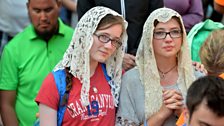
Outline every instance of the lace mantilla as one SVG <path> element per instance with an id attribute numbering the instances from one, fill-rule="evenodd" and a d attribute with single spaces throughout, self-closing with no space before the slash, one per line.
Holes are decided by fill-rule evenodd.
<path id="1" fill-rule="evenodd" d="M 179 87 L 181 92 L 186 95 L 187 89 L 190 85 L 195 79 L 193 72 L 192 64 L 190 56 L 189 48 L 187 44 L 186 34 L 183 22 L 180 15 L 175 11 L 167 8 L 161 8 L 152 12 L 151 14 L 146 21 L 143 29 L 143 33 L 137 53 L 136 58 L 137 67 L 138 67 L 140 74 L 140 79 L 145 89 L 145 117 L 147 118 L 159 110 L 162 104 L 162 88 L 160 84 L 160 79 L 159 74 L 156 63 L 152 44 L 154 27 L 154 23 L 156 20 L 160 22 L 164 22 L 164 23 L 170 20 L 173 16 L 179 18 L 181 22 L 181 27 L 183 31 L 183 41 L 182 46 L 180 51 L 177 55 L 178 63 L 178 73 L 179 77 L 177 81 Z"/>
<path id="2" fill-rule="evenodd" d="M 93 34 L 96 30 L 97 27 L 99 23 L 102 18 L 109 14 L 122 17 L 121 15 L 120 15 L 116 12 L 108 8 L 104 7 L 99 7 L 99 6 L 91 9 L 83 15 L 83 16 L 78 23 L 74 33 L 73 37 L 69 46 L 64 55 L 62 60 L 57 64 L 54 70 L 55 71 L 60 69 L 64 69 L 66 67 L 70 67 L 70 71 L 69 71 L 72 75 L 80 80 L 82 84 L 81 95 L 81 99 L 82 105 L 86 106 L 89 105 L 89 101 L 90 79 L 90 72 L 89 55 L 90 57 L 89 51 L 93 43 Z M 122 62 L 125 48 L 127 39 L 127 37 L 126 30 L 122 35 L 122 46 L 116 50 L 112 56 L 105 62 L 108 75 L 111 77 L 111 81 L 109 83 L 111 87 L 111 91 L 114 98 L 115 104 L 117 107 L 120 88 L 121 79 L 122 71 Z M 127 23 L 124 19 L 125 25 L 125 30 L 127 27 Z"/>
<path id="3" fill-rule="evenodd" d="M 130 120 L 120 117 L 118 117 L 116 121 L 116 126 L 138 126 L 136 123 Z"/>

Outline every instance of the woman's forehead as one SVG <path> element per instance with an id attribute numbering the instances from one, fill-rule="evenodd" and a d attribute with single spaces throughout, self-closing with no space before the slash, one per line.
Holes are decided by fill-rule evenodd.
<path id="1" fill-rule="evenodd" d="M 158 22 L 158 23 L 155 27 L 155 29 L 159 29 L 168 28 L 180 28 L 180 24 L 176 19 L 172 18 L 168 21 L 166 22 Z"/>

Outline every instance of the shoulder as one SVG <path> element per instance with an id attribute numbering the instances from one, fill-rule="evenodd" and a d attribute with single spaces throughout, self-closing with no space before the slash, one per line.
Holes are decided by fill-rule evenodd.
<path id="1" fill-rule="evenodd" d="M 42 87 L 43 86 L 54 83 L 55 85 L 54 75 L 51 73 L 50 72 L 44 80 L 43 83 Z"/>
<path id="2" fill-rule="evenodd" d="M 57 110 L 59 99 L 59 93 L 55 83 L 53 74 L 51 72 L 44 80 L 42 85 L 36 97 L 35 101 L 39 104 L 39 103 L 44 104 L 56 110 Z"/>
<path id="3" fill-rule="evenodd" d="M 139 74 L 140 76 L 138 69 L 135 67 L 131 69 L 123 74 L 122 80 L 128 81 L 132 81 L 139 80 Z"/>
<path id="4" fill-rule="evenodd" d="M 137 68 L 138 67 L 135 67 L 129 70 L 123 74 L 123 78 L 126 78 L 134 80 L 138 78 L 139 78 L 139 74 L 140 76 L 139 71 Z"/>
<path id="5" fill-rule="evenodd" d="M 73 33 L 74 31 L 75 30 L 71 27 L 65 24 L 64 23 L 63 28 L 64 28 L 66 32 Z"/>
<path id="6" fill-rule="evenodd" d="M 29 56 L 33 53 L 30 53 L 36 51 L 33 49 L 37 49 L 38 48 L 37 44 L 34 44 L 34 39 L 33 39 L 36 35 L 33 29 L 33 27 L 32 25 L 28 25 L 23 31 L 19 33 L 15 36 L 14 35 L 13 39 L 8 42 L 5 46 L 3 50 L 3 52 L 6 58 L 10 57 L 11 58 L 18 63 L 23 62 L 28 62 L 23 59 L 20 58 L 24 57 Z M 32 49 L 34 50 L 31 50 Z"/>
<path id="7" fill-rule="evenodd" d="M 131 90 L 142 89 L 143 89 L 143 85 L 141 84 L 139 70 L 135 67 L 130 70 L 124 73 L 123 77 L 122 78 L 122 87 L 125 87 Z"/>
<path id="8" fill-rule="evenodd" d="M 61 80 L 65 80 L 66 76 L 65 70 L 64 69 L 60 69 L 56 71 L 52 71 L 51 73 L 53 77 L 53 78 L 57 83 L 57 81 L 61 83 L 62 83 Z"/>
<path id="9" fill-rule="evenodd" d="M 29 37 L 34 36 L 35 33 L 34 33 L 32 25 L 28 25 L 23 31 L 19 33 L 15 36 L 14 36 L 12 40 L 11 39 L 5 47 L 17 49 L 17 48 L 21 48 L 25 46 L 27 43 L 31 41 L 31 38 Z"/>
<path id="10" fill-rule="evenodd" d="M 58 19 L 59 23 L 59 32 L 64 34 L 67 35 L 72 35 L 74 31 L 75 30 L 71 27 L 63 23 L 61 19 Z"/>
<path id="11" fill-rule="evenodd" d="M 33 25 L 31 24 L 29 25 L 28 26 L 24 28 L 24 30 L 16 35 L 12 40 L 25 39 L 30 39 L 31 35 L 32 37 L 35 36 L 36 36 Z"/>
<path id="12" fill-rule="evenodd" d="M 39 91 L 40 96 L 41 94 L 45 95 L 50 93 L 48 92 L 55 92 L 53 93 L 59 92 L 56 90 L 58 90 L 56 85 L 54 75 L 51 73 L 53 72 L 49 73 L 45 79 L 44 80 Z"/>

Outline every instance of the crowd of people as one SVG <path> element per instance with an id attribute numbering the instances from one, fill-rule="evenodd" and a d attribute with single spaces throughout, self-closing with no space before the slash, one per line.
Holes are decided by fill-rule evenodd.
<path id="1" fill-rule="evenodd" d="M 204 125 L 224 125 L 224 25 L 220 22 L 210 23 L 209 19 L 205 20 L 204 0 L 187 0 L 176 2 L 169 0 L 145 0 L 141 1 L 125 0 L 116 1 L 96 0 L 24 0 L 18 3 L 11 0 L 0 1 L 1 10 L 0 20 L 0 113 L 3 125 L 8 126 L 62 126 L 100 126 L 104 125 L 111 126 L 173 126 L 192 125 L 197 126 L 199 121 Z M 214 0 L 214 10 L 221 15 L 224 13 L 224 4 L 222 0 Z M 16 13 L 8 8 L 15 7 L 24 10 Z M 199 32 L 204 33 L 203 28 L 209 29 L 206 35 L 198 37 Z M 196 56 L 198 60 L 193 59 L 191 55 Z M 193 53 L 195 46 L 198 53 Z M 67 14 L 72 14 L 68 18 Z"/>

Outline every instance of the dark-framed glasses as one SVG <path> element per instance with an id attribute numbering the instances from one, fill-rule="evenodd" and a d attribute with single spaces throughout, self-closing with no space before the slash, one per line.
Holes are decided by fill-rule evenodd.
<path id="1" fill-rule="evenodd" d="M 169 32 L 161 31 L 154 31 L 153 37 L 156 39 L 165 39 L 168 34 L 169 34 L 171 38 L 180 38 L 182 35 L 182 31 L 180 30 L 173 30 Z"/>
<path id="2" fill-rule="evenodd" d="M 111 39 L 108 35 L 102 34 L 98 34 L 94 33 L 95 36 L 97 36 L 99 41 L 103 43 L 107 43 L 111 41 L 111 43 L 114 47 L 119 48 L 122 44 L 122 43 L 120 39 Z"/>

